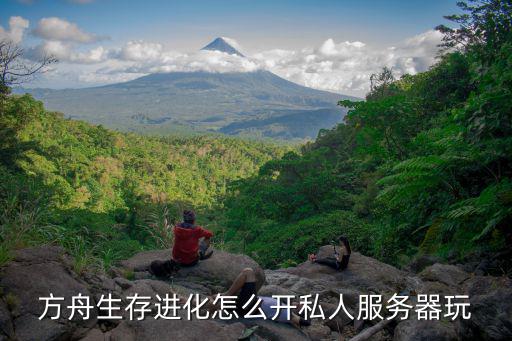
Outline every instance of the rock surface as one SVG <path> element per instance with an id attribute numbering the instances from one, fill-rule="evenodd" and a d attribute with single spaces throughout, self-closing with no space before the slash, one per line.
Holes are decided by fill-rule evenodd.
<path id="1" fill-rule="evenodd" d="M 22 250 L 15 253 L 14 259 L 1 269 L 0 286 L 3 290 L 3 297 L 8 303 L 10 316 L 17 340 L 44 340 L 69 338 L 73 335 L 79 335 L 96 324 L 97 310 L 92 308 L 90 319 L 86 321 L 75 317 L 70 322 L 68 309 L 63 310 L 60 318 L 56 320 L 47 319 L 39 320 L 45 308 L 44 302 L 39 300 L 40 297 L 49 297 L 51 293 L 56 297 L 66 297 L 61 305 L 70 305 L 72 297 L 80 293 L 85 296 L 92 296 L 86 284 L 78 278 L 71 268 L 71 261 L 59 247 L 42 247 Z M 5 320 L 1 325 L 9 325 Z M 50 317 L 55 311 L 49 311 Z"/>
<path id="2" fill-rule="evenodd" d="M 348 268 L 341 273 L 323 265 L 306 262 L 290 268 L 264 271 L 249 257 L 216 250 L 213 257 L 189 268 L 182 268 L 172 279 L 164 281 L 152 277 L 147 270 L 152 260 L 168 258 L 169 250 L 142 252 L 121 263 L 119 268 L 113 268 L 110 275 L 86 272 L 78 274 L 74 271 L 71 258 L 59 247 L 44 246 L 16 251 L 12 261 L 0 268 L 0 340 L 83 340 L 87 341 L 146 340 L 236 340 L 248 328 L 256 326 L 255 340 L 331 340 L 348 339 L 377 322 L 352 320 L 341 310 L 330 320 L 313 320 L 312 325 L 299 331 L 289 325 L 271 321 L 242 319 L 229 321 L 211 320 L 155 320 L 152 315 L 143 320 L 129 320 L 125 311 L 123 321 L 97 320 L 98 310 L 93 307 L 90 320 L 68 319 L 70 313 L 65 308 L 59 320 L 39 319 L 45 305 L 37 298 L 51 294 L 67 298 L 63 305 L 69 305 L 71 297 L 79 293 L 91 297 L 91 304 L 95 307 L 101 295 L 111 293 L 122 300 L 122 309 L 128 304 L 127 297 L 135 294 L 152 297 L 175 293 L 184 296 L 193 293 L 209 295 L 225 291 L 241 270 L 249 266 L 256 271 L 260 296 L 318 294 L 320 304 L 326 317 L 332 316 L 337 309 L 341 293 L 347 312 L 356 318 L 359 310 L 359 295 L 380 294 L 386 299 L 393 293 L 406 292 L 414 297 L 415 293 L 448 294 L 468 294 L 471 300 L 471 320 L 418 321 L 414 319 L 394 322 L 372 336 L 371 340 L 501 340 L 512 339 L 512 281 L 507 277 L 475 276 L 456 266 L 436 263 L 429 265 L 434 259 L 421 261 L 417 268 L 425 268 L 418 274 L 401 270 L 355 252 L 351 256 Z M 319 257 L 332 254 L 332 246 L 324 246 L 318 253 Z"/>
<path id="3" fill-rule="evenodd" d="M 196 266 L 188 267 L 182 267 L 178 273 L 174 276 L 174 280 L 179 283 L 184 283 L 195 282 L 200 283 L 204 286 L 209 287 L 214 289 L 219 287 L 228 287 L 244 268 L 252 268 L 255 272 L 257 280 L 257 288 L 259 289 L 265 281 L 265 275 L 262 268 L 252 259 L 245 255 L 228 253 L 223 251 L 215 250 L 213 256 L 207 260 L 201 261 Z M 147 273 L 149 264 L 154 260 L 164 260 L 170 258 L 171 250 L 158 250 L 156 251 L 149 251 L 140 253 L 127 260 L 121 262 L 121 267 L 137 272 Z"/>
<path id="4" fill-rule="evenodd" d="M 420 274 L 419 277 L 425 281 L 433 281 L 440 282 L 444 284 L 449 286 L 456 287 L 462 285 L 464 281 L 468 279 L 470 275 L 458 267 L 454 265 L 441 264 L 437 263 L 424 269 Z"/>
<path id="5" fill-rule="evenodd" d="M 266 320 L 243 320 L 245 326 L 248 327 L 259 326 L 255 334 L 264 340 L 291 340 L 304 341 L 311 340 L 310 336 L 307 332 L 290 327 L 289 325 Z"/>
<path id="6" fill-rule="evenodd" d="M 471 311 L 471 318 L 467 320 L 459 320 L 459 336 L 464 339 L 493 340 L 512 340 L 512 280 L 505 277 L 500 278 L 488 276 L 477 276 L 466 282 L 466 292 L 470 295 Z"/>
<path id="7" fill-rule="evenodd" d="M 124 321 L 117 327 L 111 331 L 110 341 L 159 340 L 165 341 L 178 340 L 202 340 L 215 341 L 236 340 L 242 333 L 245 327 L 242 323 L 227 324 L 211 320 L 189 320 L 173 321 L 149 319 L 141 321 Z"/>
<path id="8" fill-rule="evenodd" d="M 357 252 L 352 252 L 349 265 L 347 269 L 341 272 L 326 266 L 316 264 L 309 262 L 305 262 L 295 267 L 287 268 L 282 271 L 304 278 L 320 281 L 327 284 L 331 283 L 336 283 L 337 287 L 346 288 L 357 288 L 361 290 L 376 292 L 380 293 L 387 292 L 395 292 L 402 289 L 405 285 L 406 273 L 394 267 L 363 255 Z M 322 246 L 316 257 L 321 258 L 327 256 L 332 256 L 332 246 Z"/>
<path id="9" fill-rule="evenodd" d="M 421 341 L 444 340 L 448 341 L 457 340 L 457 335 L 453 324 L 442 321 L 426 321 L 408 320 L 406 321 L 400 322 L 394 330 L 394 334 L 393 341 Z"/>

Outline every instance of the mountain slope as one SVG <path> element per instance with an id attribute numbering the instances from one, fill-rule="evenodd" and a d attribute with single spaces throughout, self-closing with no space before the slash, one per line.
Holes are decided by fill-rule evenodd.
<path id="1" fill-rule="evenodd" d="M 310 137 L 317 136 L 320 129 L 336 125 L 340 120 L 340 109 L 324 108 L 315 110 L 282 110 L 274 111 L 267 117 L 230 123 L 219 130 L 221 132 L 230 135 L 237 135 L 262 136 L 283 139 L 291 139 L 298 136 L 305 136 Z"/>
<path id="2" fill-rule="evenodd" d="M 318 130 L 322 128 L 330 128 L 336 123 L 341 121 L 346 111 L 337 106 L 337 102 L 350 97 L 305 87 L 284 79 L 268 71 L 259 70 L 252 72 L 235 72 L 227 73 L 205 72 L 177 72 L 152 74 L 127 82 L 91 88 L 57 90 L 47 89 L 17 89 L 18 92 L 28 92 L 44 102 L 48 109 L 63 112 L 66 116 L 122 130 L 167 134 L 172 131 L 210 131 L 264 137 L 275 137 L 285 139 L 316 137 Z M 223 38 L 217 38 L 202 49 L 217 51 L 245 58 L 241 54 Z M 296 128 L 307 125 L 308 129 Z"/>
<path id="3" fill-rule="evenodd" d="M 294 120 L 293 111 L 307 116 L 306 111 L 310 111 L 310 119 L 319 118 L 318 125 L 322 128 L 332 127 L 331 121 L 323 123 L 320 116 L 317 117 L 316 109 L 328 109 L 332 115 L 338 115 L 340 121 L 345 113 L 343 109 L 336 106 L 337 102 L 348 97 L 328 92 L 308 88 L 283 79 L 268 71 L 257 71 L 243 73 L 176 72 L 149 75 L 127 82 L 92 88 L 55 90 L 47 89 L 23 89 L 38 99 L 42 100 L 49 109 L 63 112 L 69 117 L 80 119 L 118 129 L 125 130 L 164 132 L 177 129 L 189 129 L 197 131 L 217 131 L 233 123 L 258 120 L 270 116 L 280 116 L 279 111 L 286 110 L 290 120 Z M 284 134 L 290 138 L 316 137 L 316 134 Z M 255 135 L 271 136 L 263 133 Z"/>

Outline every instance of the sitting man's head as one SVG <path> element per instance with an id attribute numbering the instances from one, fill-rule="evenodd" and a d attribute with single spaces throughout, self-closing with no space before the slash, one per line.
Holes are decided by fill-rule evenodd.
<path id="1" fill-rule="evenodd" d="M 183 221 L 186 223 L 190 224 L 194 224 L 195 222 L 195 215 L 194 211 L 190 210 L 184 210 L 183 213 Z"/>

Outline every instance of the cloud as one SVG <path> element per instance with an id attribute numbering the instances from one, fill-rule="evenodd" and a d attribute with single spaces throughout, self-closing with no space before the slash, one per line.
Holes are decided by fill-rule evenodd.
<path id="1" fill-rule="evenodd" d="M 153 61 L 157 60 L 161 57 L 163 48 L 162 44 L 145 42 L 140 40 L 138 41 L 130 41 L 124 45 L 121 49 L 112 53 L 113 57 L 123 60 L 132 61 Z"/>
<path id="2" fill-rule="evenodd" d="M 160 43 L 137 40 L 130 41 L 119 47 L 109 49 L 98 47 L 88 50 L 76 50 L 73 41 L 48 40 L 34 48 L 32 52 L 53 54 L 62 61 L 69 63 L 92 65 L 85 73 L 80 67 L 75 74 L 78 81 L 94 84 L 102 84 L 129 80 L 149 73 L 205 71 L 210 72 L 249 72 L 261 69 L 269 70 L 284 78 L 306 86 L 350 95 L 363 96 L 369 89 L 369 78 L 372 73 L 378 72 L 385 66 L 391 68 L 395 75 L 412 74 L 424 71 L 434 64 L 442 36 L 439 32 L 431 30 L 402 41 L 393 46 L 382 48 L 369 45 L 359 41 L 347 41 L 337 42 L 331 38 L 321 42 L 317 46 L 297 50 L 275 49 L 260 52 L 246 58 L 217 51 L 201 51 L 185 53 L 170 50 Z"/>
<path id="3" fill-rule="evenodd" d="M 358 41 L 352 42 L 348 41 L 337 43 L 332 39 L 328 39 L 317 47 L 295 51 L 278 49 L 262 52 L 252 56 L 266 68 L 285 78 L 310 87 L 342 93 L 358 95 L 363 96 L 369 89 L 369 78 L 371 74 L 377 72 L 384 66 L 390 67 L 397 77 L 407 73 L 413 74 L 427 70 L 434 62 L 442 36 L 439 32 L 431 30 L 403 41 L 393 47 L 383 49 L 370 46 Z"/>
<path id="4" fill-rule="evenodd" d="M 136 73 L 126 73 L 122 72 L 118 73 L 105 72 L 107 73 L 99 72 L 82 72 L 78 75 L 77 80 L 82 83 L 97 84 L 103 84 L 124 82 L 146 75 L 143 73 L 138 74 Z"/>
<path id="5" fill-rule="evenodd" d="M 108 50 L 101 46 L 85 51 L 76 51 L 71 44 L 58 41 L 46 41 L 41 44 L 27 50 L 26 56 L 30 59 L 37 60 L 46 55 L 50 55 L 56 58 L 61 62 L 75 63 L 80 64 L 93 64 L 102 62 L 108 59 Z"/>
<path id="6" fill-rule="evenodd" d="M 115 59 L 127 62 L 133 62 L 124 71 L 128 72 L 145 73 L 162 72 L 185 71 L 231 72 L 247 72 L 256 70 L 260 66 L 254 61 L 246 58 L 217 51 L 203 50 L 191 53 L 181 53 L 173 51 L 165 50 L 161 44 L 141 41 L 130 41 L 120 48 L 111 52 L 110 56 Z"/>
<path id="7" fill-rule="evenodd" d="M 29 27 L 29 21 L 19 16 L 12 16 L 9 20 L 9 30 L 5 30 L 1 25 L 0 28 L 0 40 L 7 40 L 11 41 L 15 43 L 19 43 L 22 41 L 25 30 Z"/>
<path id="8" fill-rule="evenodd" d="M 37 27 L 33 30 L 33 34 L 45 40 L 74 42 L 79 43 L 90 43 L 106 39 L 104 36 L 99 36 L 85 32 L 79 28 L 76 24 L 57 17 L 50 17 L 48 18 L 42 18 L 38 23 Z"/>
<path id="9" fill-rule="evenodd" d="M 225 72 L 249 72 L 261 69 L 266 69 L 294 82 L 310 87 L 341 93 L 363 96 L 369 89 L 369 78 L 371 74 L 379 71 L 385 66 L 390 67 L 396 75 L 413 74 L 427 70 L 434 62 L 442 35 L 436 31 L 428 31 L 405 40 L 394 46 L 386 48 L 377 48 L 358 41 L 336 42 L 332 39 L 327 39 L 315 48 L 306 48 L 299 50 L 274 49 L 257 53 L 251 57 L 245 58 L 216 51 L 202 51 L 191 53 L 180 53 L 166 50 L 161 44 L 138 41 L 129 42 L 111 54 L 111 58 L 127 62 L 123 67 L 116 66 L 116 69 L 110 69 L 110 74 L 120 73 L 126 75 L 131 73 L 140 74 L 159 72 L 192 71 Z"/>

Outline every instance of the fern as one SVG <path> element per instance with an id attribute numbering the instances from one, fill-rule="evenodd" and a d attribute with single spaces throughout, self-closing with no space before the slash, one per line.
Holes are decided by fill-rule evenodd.
<path id="1" fill-rule="evenodd" d="M 460 201 L 452 205 L 447 213 L 444 214 L 444 218 L 453 222 L 465 223 L 466 227 L 469 224 L 476 224 L 484 226 L 480 231 L 473 239 L 473 241 L 478 241 L 488 236 L 503 222 L 512 216 L 512 208 L 511 204 L 512 192 L 512 184 L 509 180 L 504 180 L 499 183 L 491 185 L 486 188 L 476 197 Z"/>

